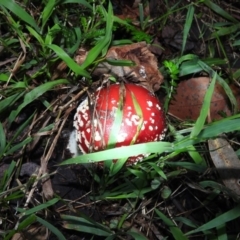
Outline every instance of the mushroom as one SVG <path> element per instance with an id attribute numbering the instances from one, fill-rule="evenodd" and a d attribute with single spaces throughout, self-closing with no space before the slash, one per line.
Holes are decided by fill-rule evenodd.
<path id="1" fill-rule="evenodd" d="M 76 137 L 79 148 L 84 153 L 97 152 L 105 149 L 155 141 L 160 141 L 165 137 L 166 127 L 164 114 L 159 101 L 152 93 L 142 86 L 128 83 L 124 84 L 114 84 L 97 90 L 90 99 L 86 98 L 78 107 L 74 119 L 74 126 L 76 130 Z M 132 164 L 142 160 L 147 154 L 128 157 L 127 165 L 132 165 Z M 116 142 L 110 142 L 109 140 L 112 133 L 116 134 L 115 137 Z M 120 117 L 121 122 L 118 124 L 115 117 Z M 94 104 L 89 104 L 91 100 Z"/>

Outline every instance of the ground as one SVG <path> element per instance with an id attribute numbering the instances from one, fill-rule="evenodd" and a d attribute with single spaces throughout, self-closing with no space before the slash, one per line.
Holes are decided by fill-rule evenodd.
<path id="1" fill-rule="evenodd" d="M 0 181 L 1 239 L 157 239 L 239 239 L 240 211 L 240 192 L 239 131 L 240 127 L 239 50 L 240 43 L 239 36 L 239 3 L 235 1 L 172 1 L 103 1 L 7 1 L 0 2 Z M 124 105 L 124 87 L 128 83 L 141 85 L 158 98 L 165 113 L 167 130 L 164 141 L 136 144 L 123 148 L 115 148 L 88 154 L 75 153 L 69 150 L 69 137 L 75 129 L 73 124 L 77 107 L 87 98 L 93 103 L 90 108 L 94 109 L 94 95 L 100 87 L 108 87 L 116 82 L 120 83 L 123 98 L 118 102 Z M 141 153 L 153 153 L 137 164 L 131 165 L 122 163 L 134 152 Z M 139 101 L 132 97 L 136 111 L 141 119 L 142 110 Z M 97 162 L 115 158 L 114 163 L 107 161 L 99 167 Z M 109 132 L 113 140 L 117 136 Z"/>

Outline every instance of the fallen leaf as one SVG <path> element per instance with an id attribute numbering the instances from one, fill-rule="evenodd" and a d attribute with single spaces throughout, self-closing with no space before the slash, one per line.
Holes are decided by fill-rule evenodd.
<path id="1" fill-rule="evenodd" d="M 188 80 L 180 82 L 177 87 L 176 94 L 174 94 L 173 98 L 170 102 L 169 109 L 169 114 L 179 119 L 184 120 L 196 120 L 199 116 L 205 94 L 208 87 L 210 81 L 209 77 L 200 77 L 198 78 L 192 78 Z M 210 111 L 211 119 L 214 120 L 220 119 L 223 117 L 218 113 L 223 112 L 228 116 L 232 115 L 230 110 L 228 98 L 223 88 L 217 83 L 216 83 L 214 92 L 211 100 L 211 104 Z M 238 95 L 238 103 L 240 100 Z M 238 91 L 235 89 L 236 93 Z M 238 94 L 239 96 L 239 89 Z"/>
<path id="2" fill-rule="evenodd" d="M 117 77 L 123 78 L 127 81 L 136 83 L 145 87 L 152 92 L 159 90 L 160 86 L 163 81 L 163 77 L 158 68 L 157 58 L 153 55 L 149 49 L 150 46 L 144 42 L 134 43 L 135 44 L 117 46 L 111 47 L 108 51 L 104 59 L 115 60 L 130 60 L 136 64 L 133 66 L 118 66 L 112 65 L 105 61 L 98 64 L 92 74 L 93 76 L 98 77 L 102 76 L 104 74 L 109 74 L 113 75 Z M 85 59 L 87 52 L 83 53 L 78 54 L 75 57 L 75 61 L 81 65 Z"/>
<path id="3" fill-rule="evenodd" d="M 213 140 L 208 140 L 208 144 L 211 158 L 218 172 L 221 179 L 226 187 L 227 187 L 233 191 L 237 194 L 240 195 L 240 161 L 237 155 L 231 146 L 228 142 L 228 141 L 223 138 L 217 138 Z"/>

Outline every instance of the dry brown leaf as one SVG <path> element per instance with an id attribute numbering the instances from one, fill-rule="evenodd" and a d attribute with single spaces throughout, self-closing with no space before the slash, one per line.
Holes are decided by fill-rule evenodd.
<path id="1" fill-rule="evenodd" d="M 123 77 L 131 74 L 131 79 L 137 83 L 145 87 L 152 92 L 159 90 L 160 86 L 163 81 L 163 77 L 158 68 L 157 60 L 155 56 L 149 51 L 148 46 L 145 42 L 140 42 L 129 45 L 117 46 L 110 48 L 106 56 L 107 59 L 122 60 L 129 60 L 134 62 L 136 66 L 115 66 L 111 65 L 106 62 L 103 62 L 98 65 L 93 74 L 93 75 L 100 76 L 107 73 L 112 74 L 119 77 Z"/>
<path id="2" fill-rule="evenodd" d="M 222 138 L 218 138 L 213 140 L 209 140 L 208 142 L 211 158 L 215 166 L 218 171 L 220 177 L 226 187 L 227 187 L 233 191 L 240 196 L 240 160 L 231 146 L 228 142 L 228 141 Z"/>
<path id="3" fill-rule="evenodd" d="M 209 85 L 209 81 L 210 81 L 209 77 L 201 77 L 197 78 L 192 78 L 188 80 L 180 82 L 177 87 L 177 91 L 170 103 L 169 108 L 169 114 L 182 120 L 196 120 L 199 116 L 205 94 L 207 89 Z M 231 113 L 229 106 L 229 102 L 225 92 L 223 88 L 217 83 L 216 83 L 214 92 L 212 97 L 211 104 L 210 112 L 212 120 L 216 120 L 221 118 L 220 112 L 224 112 L 228 117 Z"/>

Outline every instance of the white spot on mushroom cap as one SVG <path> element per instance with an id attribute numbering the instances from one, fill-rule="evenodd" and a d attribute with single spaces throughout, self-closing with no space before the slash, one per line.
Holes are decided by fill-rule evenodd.
<path id="1" fill-rule="evenodd" d="M 156 121 L 152 118 L 150 118 L 150 121 L 153 125 L 155 122 Z"/>
<path id="2" fill-rule="evenodd" d="M 153 126 L 149 126 L 149 130 L 152 131 L 153 131 Z"/>
<path id="3" fill-rule="evenodd" d="M 132 113 L 133 112 L 128 112 L 127 115 L 127 117 L 130 117 Z"/>
<path id="4" fill-rule="evenodd" d="M 118 135 L 117 142 L 124 142 L 126 138 L 128 135 L 127 133 L 123 132 L 122 132 Z"/>
<path id="5" fill-rule="evenodd" d="M 132 121 L 129 120 L 131 119 L 126 118 L 125 121 L 128 126 L 132 126 Z"/>
<path id="6" fill-rule="evenodd" d="M 152 101 L 147 101 L 147 105 L 150 107 L 154 106 L 153 105 Z"/>
<path id="7" fill-rule="evenodd" d="M 129 106 L 128 105 L 127 110 L 131 110 L 132 108 L 133 107 Z"/>
<path id="8" fill-rule="evenodd" d="M 156 104 L 156 107 L 159 109 L 157 110 L 161 110 L 161 108 L 159 104 Z"/>
<path id="9" fill-rule="evenodd" d="M 97 130 L 94 134 L 94 140 L 96 141 L 100 141 L 102 139 L 98 131 Z"/>

